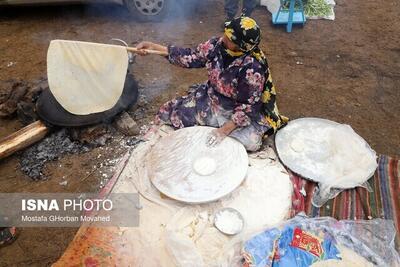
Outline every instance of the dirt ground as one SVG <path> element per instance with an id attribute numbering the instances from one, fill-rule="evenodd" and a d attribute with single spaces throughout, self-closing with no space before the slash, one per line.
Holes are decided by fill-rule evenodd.
<path id="1" fill-rule="evenodd" d="M 336 21 L 308 21 L 304 27 L 295 27 L 292 33 L 287 33 L 283 27 L 276 27 L 271 24 L 271 16 L 265 8 L 258 8 L 253 14 L 263 30 L 262 47 L 267 55 L 278 93 L 278 102 L 281 112 L 293 119 L 301 117 L 320 117 L 351 125 L 378 153 L 399 156 L 400 132 L 400 24 L 397 13 L 400 8 L 400 1 L 388 0 L 384 4 L 371 0 L 337 0 Z M 12 79 L 34 80 L 46 75 L 46 52 L 51 39 L 69 39 L 109 43 L 111 38 L 120 38 L 131 44 L 144 40 L 184 46 L 194 46 L 212 36 L 220 35 L 220 25 L 224 18 L 222 0 L 199 1 L 195 8 L 183 8 L 171 18 L 161 23 L 139 23 L 132 19 L 123 7 L 108 5 L 93 5 L 11 8 L 0 8 L 0 81 Z M 113 168 L 103 163 L 111 159 L 117 159 L 128 149 L 119 143 L 122 137 L 116 136 L 109 145 L 78 155 L 66 155 L 59 160 L 46 165 L 45 173 L 49 179 L 42 181 L 32 181 L 19 171 L 19 154 L 0 161 L 0 192 L 97 192 L 104 177 L 110 177 Z M 148 103 L 140 111 L 145 113 L 138 120 L 139 125 L 147 125 L 159 106 L 168 99 L 184 93 L 189 85 L 207 79 L 203 69 L 183 69 L 170 65 L 164 58 L 153 56 L 135 59 L 134 74 Z M 0 249 L 0 266 L 47 266 L 57 260 L 72 239 L 77 229 L 71 228 L 23 228 L 15 244 Z M 0 139 L 22 127 L 16 118 L 0 119 Z M 130 112 L 137 112 L 136 106 Z M 66 179 L 68 184 L 60 185 Z"/>

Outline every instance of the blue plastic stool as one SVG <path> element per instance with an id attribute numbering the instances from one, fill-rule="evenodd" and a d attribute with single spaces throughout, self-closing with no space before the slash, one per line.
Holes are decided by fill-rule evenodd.
<path id="1" fill-rule="evenodd" d="M 280 0 L 280 6 L 278 12 L 273 14 L 272 16 L 272 20 L 273 24 L 287 24 L 286 28 L 288 33 L 292 31 L 292 25 L 295 24 L 305 24 L 306 18 L 304 12 L 302 0 Z M 289 5 L 289 9 L 284 8 L 286 4 L 286 7 L 288 3 Z M 296 2 L 298 3 L 298 7 L 296 9 L 295 6 Z"/>

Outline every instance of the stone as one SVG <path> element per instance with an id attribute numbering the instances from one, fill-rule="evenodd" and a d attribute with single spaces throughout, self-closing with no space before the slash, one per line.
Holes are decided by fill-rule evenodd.
<path id="1" fill-rule="evenodd" d="M 19 121 L 24 125 L 26 125 L 30 124 L 39 119 L 36 113 L 35 108 L 35 104 L 31 102 L 21 102 L 17 104 L 17 116 Z"/>
<path id="2" fill-rule="evenodd" d="M 119 131 L 125 135 L 130 136 L 138 135 L 140 133 L 140 129 L 138 125 L 134 119 L 126 112 L 122 112 L 120 116 L 115 119 L 114 124 L 118 131 Z"/>
<path id="3" fill-rule="evenodd" d="M 11 90 L 9 91 L 7 96 L 2 96 L 3 101 L 0 105 L 0 117 L 8 117 L 12 115 L 16 112 L 18 102 L 24 97 L 27 92 L 28 87 L 27 87 L 25 83 L 20 81 L 9 81 L 7 85 L 9 87 L 11 83 Z"/>
<path id="4" fill-rule="evenodd" d="M 106 124 L 98 124 L 96 125 L 87 127 L 71 128 L 69 130 L 72 140 L 77 141 L 83 144 L 87 145 L 91 147 L 96 147 L 103 146 L 112 138 L 111 129 L 111 128 L 113 128 Z"/>

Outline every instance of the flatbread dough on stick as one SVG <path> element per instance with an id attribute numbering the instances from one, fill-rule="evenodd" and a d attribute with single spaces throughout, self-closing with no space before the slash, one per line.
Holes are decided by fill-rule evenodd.
<path id="1" fill-rule="evenodd" d="M 53 40 L 50 44 L 47 56 L 47 69 L 49 88 L 56 99 L 64 109 L 73 114 L 78 115 L 86 115 L 105 111 L 111 109 L 117 102 L 122 94 L 129 61 L 128 55 L 126 47 L 115 45 L 110 45 L 77 41 L 59 40 Z"/>

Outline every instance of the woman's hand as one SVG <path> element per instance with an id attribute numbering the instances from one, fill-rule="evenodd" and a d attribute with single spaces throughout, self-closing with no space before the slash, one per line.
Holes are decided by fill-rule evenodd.
<path id="1" fill-rule="evenodd" d="M 212 130 L 210 134 L 207 136 L 206 145 L 210 147 L 213 147 L 217 145 L 223 141 L 223 140 L 227 135 L 221 129 L 223 128 L 218 128 L 213 130 Z"/>
<path id="2" fill-rule="evenodd" d="M 148 54 L 149 53 L 145 50 L 153 50 L 163 52 L 166 54 L 168 54 L 168 48 L 165 46 L 161 45 L 146 41 L 143 41 L 136 45 L 136 47 L 138 50 L 137 54 L 141 55 L 143 56 Z"/>
<path id="3" fill-rule="evenodd" d="M 230 121 L 226 123 L 221 127 L 213 130 L 212 131 L 212 132 L 208 135 L 206 143 L 208 147 L 213 147 L 217 145 L 223 141 L 237 126 L 231 121 Z"/>
<path id="4" fill-rule="evenodd" d="M 136 44 L 136 48 L 140 51 L 138 51 L 138 54 L 143 56 L 149 54 L 143 49 L 156 50 L 152 47 L 154 47 L 154 43 L 146 41 L 144 41 L 140 42 L 137 46 Z"/>

